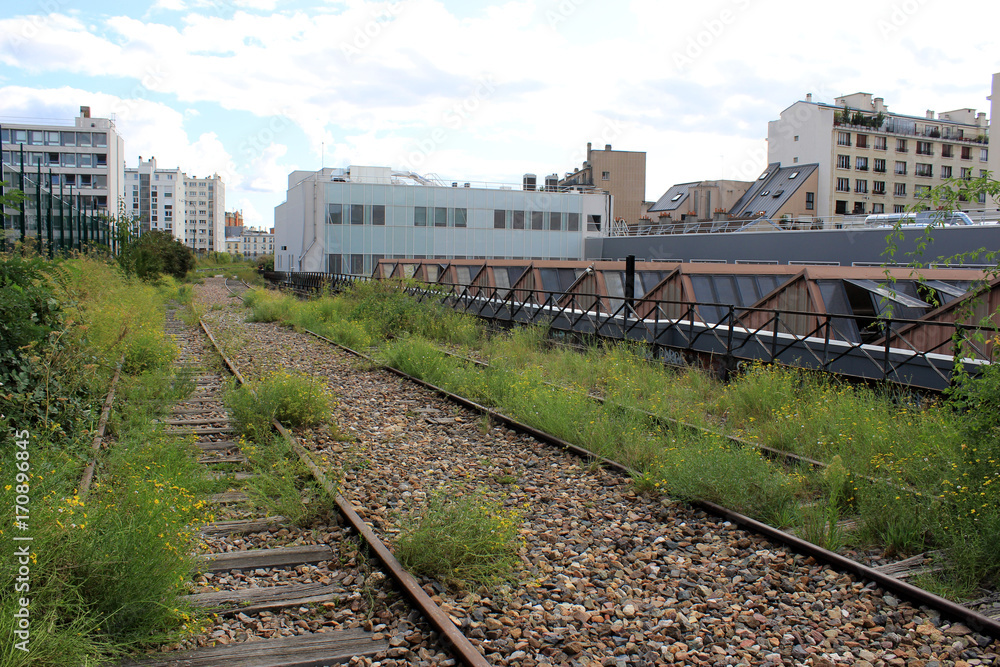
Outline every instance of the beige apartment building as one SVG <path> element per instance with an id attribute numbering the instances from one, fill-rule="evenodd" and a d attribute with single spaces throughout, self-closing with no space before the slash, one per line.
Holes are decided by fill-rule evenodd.
<path id="1" fill-rule="evenodd" d="M 275 236 L 273 227 L 267 232 L 259 230 L 242 228 L 241 234 L 237 236 L 228 236 L 225 240 L 227 253 L 248 258 L 256 258 L 261 256 L 274 254 L 274 240 Z"/>
<path id="2" fill-rule="evenodd" d="M 754 183 L 750 181 L 724 180 L 708 180 L 674 185 L 649 208 L 648 214 L 654 222 L 658 220 L 664 222 L 668 219 L 675 222 L 688 221 L 705 221 L 725 218 L 730 210 L 742 196 Z"/>
<path id="3" fill-rule="evenodd" d="M 603 150 L 593 150 L 592 144 L 588 142 L 586 160 L 581 167 L 558 181 L 558 187 L 588 186 L 611 194 L 614 218 L 620 219 L 633 226 L 639 223 L 645 212 L 646 152 L 613 150 L 609 143 Z"/>
<path id="4" fill-rule="evenodd" d="M 810 94 L 781 112 L 780 119 L 768 123 L 768 161 L 790 167 L 800 163 L 818 163 L 816 216 L 830 226 L 845 216 L 901 212 L 923 200 L 932 188 L 951 178 L 972 178 L 985 174 L 989 163 L 987 114 L 968 108 L 939 113 L 928 110 L 923 117 L 891 113 L 883 100 L 868 93 L 856 93 L 836 98 L 834 105 L 813 102 Z M 964 203 L 962 209 L 972 211 L 996 207 L 996 203 L 982 199 Z"/>

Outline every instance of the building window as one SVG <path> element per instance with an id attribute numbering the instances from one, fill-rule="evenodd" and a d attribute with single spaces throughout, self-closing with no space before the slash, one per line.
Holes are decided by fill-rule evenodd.
<path id="1" fill-rule="evenodd" d="M 948 179 L 952 178 L 952 166 L 948 165 L 941 166 L 940 174 L 942 179 Z"/>
<path id="2" fill-rule="evenodd" d="M 867 148 L 867 135 L 861 134 L 856 134 L 856 148 Z"/>
<path id="3" fill-rule="evenodd" d="M 983 148 L 985 149 L 980 149 L 980 161 L 983 162 L 987 162 L 988 160 L 988 149 Z"/>
<path id="4" fill-rule="evenodd" d="M 868 171 L 869 163 L 867 157 L 860 157 L 860 156 L 856 158 L 856 162 L 855 169 L 861 171 Z"/>
<path id="5" fill-rule="evenodd" d="M 873 171 L 879 173 L 886 173 L 886 160 L 877 158 L 874 161 Z"/>
<path id="6" fill-rule="evenodd" d="M 885 181 L 873 181 L 872 188 L 873 194 L 880 195 L 885 195 Z"/>
<path id="7" fill-rule="evenodd" d="M 905 211 L 905 205 L 894 205 L 893 210 L 894 213 L 904 213 Z"/>
<path id="8" fill-rule="evenodd" d="M 588 214 L 587 219 L 587 230 L 599 232 L 601 229 L 601 215 Z"/>
<path id="9" fill-rule="evenodd" d="M 908 152 L 907 139 L 897 139 L 896 144 L 896 152 L 901 152 L 903 153 Z"/>
<path id="10" fill-rule="evenodd" d="M 549 229 L 555 231 L 560 231 L 562 227 L 561 213 L 557 212 L 550 212 L 549 217 Z"/>
<path id="11" fill-rule="evenodd" d="M 815 206 L 815 192 L 806 192 L 806 197 L 805 206 L 806 210 L 814 210 Z"/>
<path id="12" fill-rule="evenodd" d="M 879 214 L 884 213 L 884 203 L 872 203 L 872 214 Z"/>
<path id="13" fill-rule="evenodd" d="M 835 214 L 840 215 L 847 215 L 847 201 L 843 200 L 837 200 L 835 204 Z"/>
<path id="14" fill-rule="evenodd" d="M 972 176 L 972 168 L 961 168 L 960 177 L 963 180 L 971 180 Z"/>
<path id="15" fill-rule="evenodd" d="M 850 178 L 837 178 L 837 185 L 836 190 L 839 192 L 848 192 L 850 188 Z"/>
<path id="16" fill-rule="evenodd" d="M 917 197 L 927 197 L 930 193 L 931 187 L 928 185 L 916 185 L 914 191 L 914 195 Z"/>
<path id="17" fill-rule="evenodd" d="M 372 205 L 372 225 L 381 226 L 385 226 L 385 205 Z"/>
<path id="18" fill-rule="evenodd" d="M 867 194 L 868 190 L 868 181 L 864 179 L 855 179 L 855 193 Z"/>
<path id="19" fill-rule="evenodd" d="M 837 169 L 850 169 L 850 155 L 837 155 Z"/>
<path id="20" fill-rule="evenodd" d="M 906 183 L 895 183 L 894 188 L 894 196 L 901 197 L 906 197 Z"/>
<path id="21" fill-rule="evenodd" d="M 363 225 L 365 217 L 364 214 L 364 206 L 359 204 L 350 205 L 350 223 L 353 225 Z"/>
<path id="22" fill-rule="evenodd" d="M 915 175 L 919 177 L 933 177 L 933 167 L 931 164 L 923 163 L 917 163 L 915 169 Z"/>
<path id="23" fill-rule="evenodd" d="M 505 229 L 506 227 L 507 211 L 498 209 L 494 211 L 494 229 Z M 523 217 L 522 219 L 522 229 L 523 227 Z"/>
<path id="24" fill-rule="evenodd" d="M 933 142 L 917 141 L 916 153 L 920 155 L 933 156 Z"/>
<path id="25" fill-rule="evenodd" d="M 567 213 L 567 231 L 574 232 L 578 232 L 580 229 L 580 213 Z"/>
<path id="26" fill-rule="evenodd" d="M 610 172 L 608 171 L 602 171 L 602 180 L 610 180 Z"/>
<path id="27" fill-rule="evenodd" d="M 946 158 L 953 158 L 953 145 L 947 144 L 942 144 L 941 151 L 941 157 Z"/>
<path id="28" fill-rule="evenodd" d="M 854 202 L 854 206 L 852 214 L 857 215 L 862 215 L 866 213 L 866 202 Z"/>
<path id="29" fill-rule="evenodd" d="M 838 132 L 837 144 L 840 146 L 851 146 L 850 133 L 848 132 Z"/>
<path id="30" fill-rule="evenodd" d="M 454 227 L 467 227 L 467 208 L 455 208 L 454 211 Z"/>
<path id="31" fill-rule="evenodd" d="M 799 141 L 799 135 L 794 135 L 793 141 L 797 142 Z"/>
<path id="32" fill-rule="evenodd" d="M 521 230 L 525 229 L 525 212 L 521 210 L 517 210 L 512 212 L 512 228 Z"/>
<path id="33" fill-rule="evenodd" d="M 895 164 L 894 173 L 897 175 L 906 175 L 907 171 L 907 163 L 904 161 L 896 161 Z"/>
<path id="34" fill-rule="evenodd" d="M 342 224 L 342 204 L 328 204 L 327 217 L 326 224 L 338 225 Z"/>
<path id="35" fill-rule="evenodd" d="M 961 147 L 961 160 L 972 160 L 971 151 L 971 147 Z"/>
<path id="36" fill-rule="evenodd" d="M 443 207 L 434 207 L 434 227 L 447 227 L 447 208 Z"/>
<path id="37" fill-rule="evenodd" d="M 531 230 L 540 230 L 544 229 L 544 216 L 543 212 L 539 211 L 531 211 Z"/>
<path id="38" fill-rule="evenodd" d="M 876 150 L 887 150 L 887 138 L 883 136 L 875 136 L 874 139 L 874 144 L 873 148 Z"/>
<path id="39" fill-rule="evenodd" d="M 427 226 L 427 207 L 414 207 L 414 226 Z"/>

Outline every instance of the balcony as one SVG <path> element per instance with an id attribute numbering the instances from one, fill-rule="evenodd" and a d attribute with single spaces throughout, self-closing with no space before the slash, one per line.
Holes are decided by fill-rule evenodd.
<path id="1" fill-rule="evenodd" d="M 838 118 L 839 114 L 835 114 L 834 126 L 848 130 L 860 131 L 870 133 L 875 132 L 901 136 L 927 137 L 955 143 L 978 144 L 988 145 L 989 139 L 987 131 L 983 127 L 983 133 L 973 137 L 959 137 L 948 134 L 942 134 L 936 135 L 932 133 L 919 132 L 907 125 L 899 125 L 890 120 L 877 129 L 867 126 L 844 123 Z M 885 150 L 879 146 L 873 146 L 878 150 Z"/>

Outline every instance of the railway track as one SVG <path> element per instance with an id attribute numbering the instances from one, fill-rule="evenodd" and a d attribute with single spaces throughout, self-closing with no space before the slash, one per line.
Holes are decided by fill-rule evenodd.
<path id="1" fill-rule="evenodd" d="M 253 475 L 222 400 L 225 378 L 211 361 L 216 354 L 202 330 L 185 325 L 168 311 L 166 328 L 180 346 L 179 369 L 194 379 L 194 393 L 176 404 L 163 425 L 168 433 L 191 439 L 201 452 L 199 459 L 227 488 L 212 498 L 219 520 L 203 529 L 204 553 L 199 556 L 201 564 L 187 603 L 212 612 L 213 622 L 202 634 L 135 664 L 147 667 L 233 665 L 265 667 L 371 663 L 377 657 L 384 664 L 455 664 L 455 660 L 442 650 L 437 633 L 422 620 L 421 612 L 405 604 L 382 571 L 373 568 L 367 554 L 369 548 L 347 524 L 336 517 L 305 527 L 294 525 L 281 516 L 264 516 L 251 503 L 241 488 Z M 416 633 L 421 640 L 413 651 L 407 637 Z"/>
<path id="2" fill-rule="evenodd" d="M 244 325 L 236 308 L 209 313 L 217 327 L 240 337 L 232 353 L 256 373 L 290 366 L 324 377 L 340 398 L 337 420 L 359 440 L 345 445 L 321 429 L 309 434 L 310 452 L 343 474 L 342 493 L 367 509 L 364 518 L 379 533 L 393 535 L 400 507 L 444 484 L 484 487 L 511 506 L 525 507 L 523 569 L 521 579 L 496 593 L 446 590 L 432 580 L 423 582 L 493 664 L 837 664 L 1000 664 L 991 639 L 932 609 L 916 607 L 872 583 L 860 580 L 724 519 L 659 498 L 634 494 L 626 477 L 548 448 L 507 425 L 499 426 L 369 364 L 360 364 L 302 335 L 270 324 Z M 220 302 L 228 298 L 218 285 L 205 287 L 202 297 Z"/>

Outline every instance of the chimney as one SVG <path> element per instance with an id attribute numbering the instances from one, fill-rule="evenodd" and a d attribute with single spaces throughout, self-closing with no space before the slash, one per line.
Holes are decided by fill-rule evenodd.
<path id="1" fill-rule="evenodd" d="M 929 120 L 933 120 L 935 116 L 935 114 L 933 110 L 927 110 L 926 113 L 926 119 Z"/>
<path id="2" fill-rule="evenodd" d="M 609 151 L 612 149 L 611 144 L 606 144 L 605 147 L 605 151 Z"/>
<path id="3" fill-rule="evenodd" d="M 876 97 L 874 100 L 874 110 L 877 112 L 884 112 L 885 108 L 884 103 L 884 98 Z"/>
<path id="4" fill-rule="evenodd" d="M 812 93 L 808 93 L 807 92 L 805 101 L 811 103 L 812 101 Z"/>
<path id="5" fill-rule="evenodd" d="M 89 106 L 81 106 L 80 109 L 81 118 L 91 118 L 91 111 Z"/>

